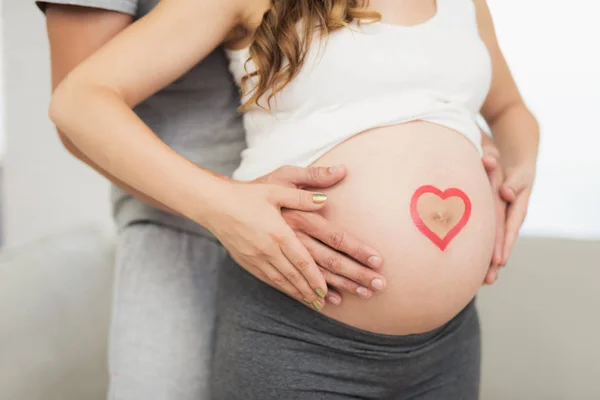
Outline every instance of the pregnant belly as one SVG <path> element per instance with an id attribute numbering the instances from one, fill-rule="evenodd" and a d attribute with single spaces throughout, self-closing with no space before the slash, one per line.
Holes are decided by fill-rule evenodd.
<path id="1" fill-rule="evenodd" d="M 328 306 L 322 311 L 329 317 L 361 329 L 384 334 L 397 335 L 426 332 L 443 325 L 463 309 L 475 295 L 482 283 L 491 258 L 495 228 L 492 193 L 478 153 L 470 142 L 458 133 L 438 125 L 424 122 L 412 123 L 374 129 L 353 137 L 333 149 L 312 165 L 326 166 L 344 164 L 348 169 L 348 175 L 340 184 L 328 190 L 328 204 L 322 211 L 325 217 L 378 250 L 383 257 L 384 264 L 380 271 L 386 277 L 387 288 L 367 300 L 350 295 L 344 295 L 342 306 Z M 445 198 L 432 193 L 424 193 L 415 201 L 411 213 L 411 200 L 419 188 L 427 185 L 443 190 L 456 188 L 466 195 L 467 201 L 455 196 Z"/>

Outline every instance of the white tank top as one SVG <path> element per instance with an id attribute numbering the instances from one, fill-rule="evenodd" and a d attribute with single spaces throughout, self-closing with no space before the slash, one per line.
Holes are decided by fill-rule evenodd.
<path id="1" fill-rule="evenodd" d="M 255 105 L 243 115 L 248 147 L 242 153 L 242 163 L 232 176 L 238 180 L 251 180 L 269 173 L 283 165 L 308 166 L 337 145 L 355 135 L 369 129 L 420 120 L 442 125 L 463 134 L 481 154 L 481 135 L 476 118 L 487 95 L 491 80 L 491 63 L 487 49 L 479 37 L 474 4 L 469 0 L 437 0 L 437 13 L 425 23 L 409 27 L 382 23 L 365 24 L 351 23 L 350 27 L 334 32 L 321 42 L 314 41 L 307 54 L 306 61 L 298 75 L 272 101 L 271 113 Z M 249 56 L 248 49 L 228 51 L 231 71 L 238 85 L 246 72 L 244 65 Z M 251 72 L 255 66 L 250 60 L 246 68 Z"/>

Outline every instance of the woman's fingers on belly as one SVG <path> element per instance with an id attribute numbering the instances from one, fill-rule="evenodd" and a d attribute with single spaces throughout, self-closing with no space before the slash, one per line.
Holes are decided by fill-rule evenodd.
<path id="1" fill-rule="evenodd" d="M 491 266 L 492 267 L 502 264 L 502 259 L 504 246 L 506 222 L 506 213 L 507 203 L 502 197 L 500 189 L 504 179 L 503 172 L 498 163 L 498 154 L 497 153 L 492 157 L 494 163 L 486 165 L 486 156 L 483 160 L 486 167 L 487 174 L 492 190 L 495 205 L 496 219 L 496 235 Z"/>
<path id="2" fill-rule="evenodd" d="M 385 279 L 379 274 L 367 267 L 356 262 L 340 252 L 336 251 L 311 237 L 297 231 L 297 235 L 300 241 L 307 249 L 315 261 L 321 268 L 324 277 L 328 284 L 336 289 L 366 298 L 371 296 L 373 290 L 383 290 L 385 287 Z"/>
<path id="3" fill-rule="evenodd" d="M 526 217 L 530 194 L 530 190 L 524 190 L 519 193 L 514 201 L 509 204 L 507 211 L 506 235 L 502 260 L 502 265 L 506 264 L 507 262 L 521 227 Z"/>
<path id="4" fill-rule="evenodd" d="M 350 294 L 357 295 L 362 298 L 367 299 L 371 297 L 373 293 L 373 291 L 350 280 L 341 276 L 332 273 L 322 268 L 322 272 L 326 279 L 328 283 L 331 287 Z"/>
<path id="5" fill-rule="evenodd" d="M 505 238 L 506 222 L 506 203 L 497 195 L 495 195 L 496 228 L 496 232 L 494 249 L 493 254 L 491 265 L 493 266 L 497 266 L 502 264 L 502 260 Z"/>
<path id="6" fill-rule="evenodd" d="M 383 264 L 382 259 L 378 252 L 358 239 L 319 214 L 312 212 L 298 212 L 294 210 L 286 215 L 282 213 L 287 222 L 292 226 L 295 231 L 300 231 L 318 240 L 331 248 L 352 258 L 358 262 L 373 268 L 379 268 Z"/>
<path id="7" fill-rule="evenodd" d="M 499 272 L 500 267 L 498 265 L 494 265 L 489 268 L 484 280 L 484 284 L 489 285 L 491 285 L 495 283 L 498 278 Z"/>

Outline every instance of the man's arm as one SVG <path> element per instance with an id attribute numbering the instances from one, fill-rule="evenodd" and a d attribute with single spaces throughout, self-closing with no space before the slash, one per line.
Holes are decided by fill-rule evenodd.
<path id="1" fill-rule="evenodd" d="M 46 4 L 45 8 L 47 23 L 47 30 L 50 47 L 52 82 L 52 91 L 56 88 L 69 73 L 73 69 L 124 29 L 132 23 L 132 17 L 127 14 L 110 10 L 58 4 Z M 86 156 L 59 130 L 58 135 L 65 148 L 74 156 L 91 167 L 110 181 L 128 193 L 154 207 L 173 213 L 169 208 L 138 191 L 106 172 Z"/>

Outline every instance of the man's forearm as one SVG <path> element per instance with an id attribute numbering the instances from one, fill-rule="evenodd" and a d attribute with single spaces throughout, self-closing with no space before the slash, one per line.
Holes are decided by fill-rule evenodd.
<path id="1" fill-rule="evenodd" d="M 163 204 L 148 196 L 140 192 L 111 175 L 96 164 L 84 154 L 63 134 L 59 131 L 58 133 L 61 140 L 66 149 L 75 157 L 89 166 L 99 173 L 111 182 L 129 194 L 151 206 L 172 214 L 179 215 L 174 211 Z"/>
<path id="2" fill-rule="evenodd" d="M 508 108 L 490 123 L 490 129 L 492 133 L 494 141 L 500 152 L 503 162 L 508 168 L 518 166 L 528 166 L 535 168 L 537 158 L 539 139 L 539 126 L 536 119 L 522 102 L 516 105 Z"/>
<path id="3" fill-rule="evenodd" d="M 46 10 L 48 35 L 50 44 L 52 67 L 52 89 L 54 90 L 70 71 L 99 48 L 128 26 L 132 20 L 130 16 L 115 12 L 106 10 L 58 4 L 48 4 Z M 134 189 L 105 171 L 81 152 L 63 133 L 59 131 L 59 137 L 66 149 L 74 156 L 91 167 L 121 189 L 151 206 L 171 213 L 175 213 L 164 205 Z"/>

